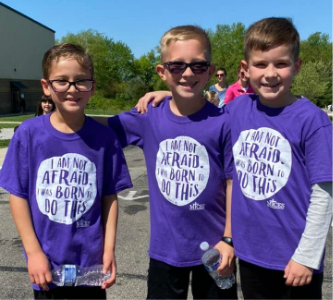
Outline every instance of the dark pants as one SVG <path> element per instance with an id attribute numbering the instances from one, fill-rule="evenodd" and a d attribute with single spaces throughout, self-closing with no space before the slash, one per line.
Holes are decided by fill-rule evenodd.
<path id="1" fill-rule="evenodd" d="M 105 289 L 101 289 L 101 287 L 84 287 L 78 286 L 76 287 L 58 287 L 54 289 L 50 289 L 49 291 L 42 291 L 34 290 L 34 295 L 35 299 L 106 299 L 106 291 Z"/>
<path id="2" fill-rule="evenodd" d="M 284 271 L 272 270 L 260 267 L 241 260 L 239 260 L 240 282 L 244 299 L 322 299 L 322 292 L 323 274 L 313 274 L 311 284 L 297 287 L 289 286 L 285 285 Z"/>
<path id="3" fill-rule="evenodd" d="M 223 290 L 218 287 L 205 269 L 203 265 L 192 267 L 175 267 L 160 261 L 152 259 L 150 259 L 148 274 L 148 292 L 147 299 L 187 299 L 190 276 L 191 271 L 192 273 L 192 289 L 193 299 L 237 299 L 237 286 L 236 282 L 230 289 Z"/>

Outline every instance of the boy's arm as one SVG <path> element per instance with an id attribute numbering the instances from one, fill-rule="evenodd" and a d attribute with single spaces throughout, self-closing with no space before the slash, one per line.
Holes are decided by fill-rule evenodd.
<path id="1" fill-rule="evenodd" d="M 326 182 L 313 185 L 308 211 L 305 228 L 298 246 L 292 258 L 285 269 L 286 284 L 289 285 L 298 286 L 310 283 L 312 278 L 313 269 L 319 269 L 322 257 L 324 252 L 327 235 L 330 227 L 332 216 L 332 182 Z"/>
<path id="2" fill-rule="evenodd" d="M 234 252 L 234 248 L 223 241 L 221 241 L 214 246 L 219 250 L 222 255 L 223 259 L 218 269 L 220 275 L 225 276 L 231 276 L 234 270 L 235 257 Z M 226 219 L 225 228 L 223 236 L 232 238 L 231 229 L 231 203 L 232 183 L 232 179 L 227 179 L 226 182 Z"/>
<path id="3" fill-rule="evenodd" d="M 25 250 L 27 255 L 27 267 L 31 282 L 37 284 L 45 290 L 49 290 L 47 283 L 50 283 L 52 280 L 50 269 L 49 262 L 40 245 L 35 233 L 32 222 L 30 213 L 30 209 L 27 200 L 16 196 L 10 193 L 10 207 L 13 217 L 15 223 L 22 241 Z"/>
<path id="4" fill-rule="evenodd" d="M 105 289 L 111 287 L 115 283 L 116 279 L 116 273 L 117 269 L 116 267 L 115 252 L 116 234 L 118 215 L 118 208 L 117 193 L 109 196 L 104 196 L 102 200 L 102 212 L 104 228 L 104 242 L 103 265 L 103 272 L 106 273 L 110 271 L 111 275 L 110 279 L 104 282 L 101 289 Z"/>
<path id="5" fill-rule="evenodd" d="M 138 100 L 138 102 L 135 107 L 136 107 L 138 112 L 142 114 L 147 113 L 148 111 L 147 107 L 150 102 L 153 101 L 152 106 L 153 107 L 155 107 L 167 97 L 172 95 L 173 94 L 169 91 L 154 91 L 156 92 L 151 92 L 147 93 L 142 97 Z"/>

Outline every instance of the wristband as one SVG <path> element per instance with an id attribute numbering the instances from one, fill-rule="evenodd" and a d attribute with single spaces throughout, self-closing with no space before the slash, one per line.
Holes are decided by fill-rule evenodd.
<path id="1" fill-rule="evenodd" d="M 228 244 L 229 246 L 234 247 L 233 245 L 233 241 L 231 237 L 227 237 L 223 236 L 221 239 L 221 241 L 222 241 Z"/>

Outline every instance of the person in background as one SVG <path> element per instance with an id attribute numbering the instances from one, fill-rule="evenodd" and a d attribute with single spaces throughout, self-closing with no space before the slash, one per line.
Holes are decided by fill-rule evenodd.
<path id="1" fill-rule="evenodd" d="M 218 95 L 219 101 L 218 108 L 221 108 L 224 104 L 226 93 L 228 86 L 226 82 L 227 72 L 225 68 L 218 68 L 216 72 L 217 83 L 209 87 L 209 91 L 215 91 Z"/>
<path id="2" fill-rule="evenodd" d="M 240 65 L 237 72 L 238 76 L 238 80 L 232 85 L 230 85 L 226 93 L 225 97 L 224 104 L 227 104 L 234 100 L 237 97 L 244 94 L 251 94 L 255 93 L 255 92 L 251 86 L 248 81 L 249 81 L 247 77 L 246 78 L 245 73 L 241 66 Z"/>
<path id="3" fill-rule="evenodd" d="M 205 91 L 204 97 L 206 100 L 212 103 L 216 106 L 220 105 L 219 104 L 219 97 L 217 92 L 213 91 L 207 91 L 206 93 Z"/>
<path id="4" fill-rule="evenodd" d="M 23 244 L 29 276 L 32 283 L 35 299 L 106 299 L 106 289 L 115 283 L 116 272 L 115 249 L 118 208 L 117 193 L 132 186 L 124 155 L 115 134 L 108 128 L 103 126 L 84 114 L 84 109 L 95 89 L 94 70 L 91 58 L 80 46 L 68 43 L 56 45 L 46 52 L 42 61 L 43 75 L 41 82 L 44 94 L 52 97 L 56 107 L 54 112 L 24 121 L 16 131 L 10 143 L 0 175 L 0 186 L 10 192 L 10 208 Z M 100 286 L 57 286 L 52 283 L 51 270 L 65 264 L 87 267 L 103 264 L 103 273 L 111 272 L 111 277 Z"/>
<path id="5" fill-rule="evenodd" d="M 37 110 L 35 116 L 39 116 L 47 114 L 54 111 L 55 110 L 55 106 L 53 101 L 51 97 L 49 96 L 42 95 L 40 100 L 37 105 Z"/>

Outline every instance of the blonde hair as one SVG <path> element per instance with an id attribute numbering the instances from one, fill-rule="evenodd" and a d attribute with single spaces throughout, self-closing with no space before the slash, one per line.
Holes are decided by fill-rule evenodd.
<path id="1" fill-rule="evenodd" d="M 214 91 L 207 91 L 204 96 L 205 99 L 210 102 L 217 106 L 218 106 L 219 102 L 219 100 L 218 93 Z"/>
<path id="2" fill-rule="evenodd" d="M 94 69 L 92 60 L 88 53 L 81 46 L 69 43 L 65 43 L 56 45 L 49 49 L 44 55 L 42 63 L 43 78 L 48 79 L 51 72 L 52 62 L 58 62 L 60 58 L 67 58 L 72 57 L 84 68 L 91 72 L 91 79 L 94 75 Z"/>
<path id="3" fill-rule="evenodd" d="M 172 28 L 163 35 L 160 41 L 161 57 L 161 61 L 164 62 L 165 55 L 169 46 L 171 42 L 182 41 L 193 39 L 197 40 L 203 44 L 205 50 L 204 51 L 207 57 L 207 60 L 210 61 L 211 57 L 211 44 L 209 38 L 207 34 L 201 27 L 193 25 L 187 25 L 183 26 L 178 26 Z"/>
<path id="4" fill-rule="evenodd" d="M 272 48 L 277 46 L 286 45 L 291 47 L 291 51 L 294 57 L 294 61 L 298 60 L 300 49 L 300 41 L 299 34 L 293 24 L 291 19 L 287 18 L 282 18 L 272 17 L 270 18 L 266 18 L 252 24 L 248 29 L 245 35 L 244 42 L 244 56 L 247 61 L 249 60 L 250 52 L 253 50 L 266 51 Z"/>

